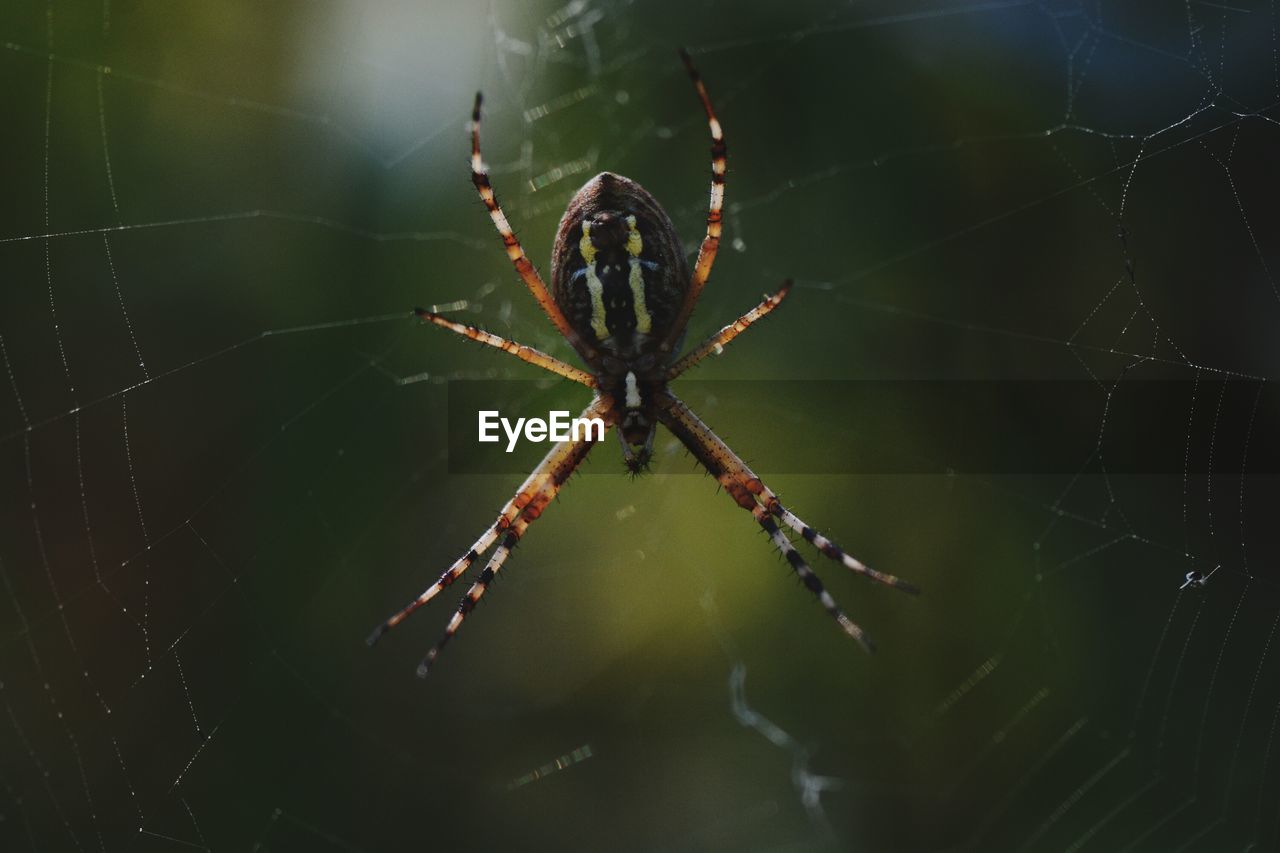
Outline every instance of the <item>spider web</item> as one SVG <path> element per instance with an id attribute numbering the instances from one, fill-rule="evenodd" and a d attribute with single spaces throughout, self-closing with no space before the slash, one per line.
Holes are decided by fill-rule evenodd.
<path id="1" fill-rule="evenodd" d="M 5 79 L 0 412 L 0 845 L 6 850 L 380 850 L 396 842 L 528 848 L 1188 851 L 1275 849 L 1280 842 L 1280 673 L 1275 470 L 1275 332 L 1280 306 L 1273 169 L 1280 111 L 1279 13 L 1273 1 L 1190 2 L 1152 11 L 1109 2 L 662 4 L 599 0 L 509 4 L 104 3 L 8 4 L 0 18 Z M 568 352 L 514 278 L 467 179 L 464 124 L 476 86 L 487 91 L 486 152 L 494 182 L 531 255 L 541 263 L 568 195 L 595 170 L 628 173 L 663 200 L 692 250 L 705 215 L 707 130 L 672 48 L 693 52 L 727 129 L 730 155 L 726 242 L 690 337 L 715 330 L 790 276 L 798 285 L 787 305 L 699 375 L 723 382 L 688 399 L 805 518 L 863 557 L 924 587 L 920 600 L 859 583 L 825 560 L 812 565 L 882 650 L 871 658 L 843 641 L 738 509 L 681 461 L 632 484 L 607 444 L 530 533 L 495 590 L 424 685 L 412 669 L 443 626 L 449 604 L 428 607 L 371 651 L 365 633 L 463 551 L 519 482 L 515 476 L 450 474 L 445 410 L 450 382 L 531 377 L 530 369 L 413 323 L 408 307 L 431 304 L 567 359 Z M 1012 438 L 1041 435 L 1047 457 L 1086 441 L 1066 473 L 954 471 L 955 424 L 876 407 L 847 414 L 833 400 L 781 401 L 761 379 L 847 380 L 1092 382 L 1098 392 L 1077 423 L 1049 427 L 1009 404 L 1006 431 L 961 435 L 966 447 L 995 450 Z M 890 432 L 933 448 L 934 474 L 841 474 L 864 436 Z M 825 448 L 832 475 L 787 474 L 768 459 L 791 444 Z M 1156 472 L 1126 470 L 1126 453 L 1149 443 L 1173 447 Z M 1170 383 L 1159 407 L 1134 390 L 1145 382 Z M 574 407 L 582 390 L 542 384 Z M 514 392 L 495 406 L 531 415 Z"/>

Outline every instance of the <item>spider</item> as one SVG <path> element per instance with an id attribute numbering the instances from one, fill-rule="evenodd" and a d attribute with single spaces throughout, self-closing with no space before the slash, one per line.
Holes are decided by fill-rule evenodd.
<path id="1" fill-rule="evenodd" d="M 479 134 L 482 95 L 477 92 L 470 126 L 472 180 L 504 244 L 507 255 L 537 303 L 590 370 L 580 369 L 538 350 L 420 308 L 414 312 L 422 320 L 499 350 L 591 389 L 595 396 L 580 417 L 598 417 L 619 433 L 625 465 L 634 475 L 648 468 L 658 422 L 675 435 L 742 509 L 750 513 L 802 582 L 846 633 L 870 652 L 875 649 L 868 635 L 842 611 L 782 529 L 789 528 L 831 559 L 872 580 L 912 593 L 919 591 L 910 583 L 866 566 L 791 512 L 749 467 L 671 391 L 668 384 L 778 307 L 791 289 L 789 280 L 774 294 L 679 358 L 688 321 L 712 270 L 721 237 L 726 164 L 726 141 L 705 87 L 686 50 L 679 54 L 696 90 L 710 128 L 712 173 L 706 231 L 691 272 L 671 219 L 654 198 L 635 181 L 606 171 L 593 177 L 569 201 L 553 245 L 550 289 L 528 258 L 496 198 L 481 153 Z M 585 438 L 557 443 L 541 461 L 479 539 L 428 588 L 374 630 L 367 642 L 372 644 L 461 577 L 497 542 L 497 549 L 457 607 L 442 637 L 421 662 L 417 674 L 424 677 L 492 583 L 518 542 L 587 455 L 595 443 Z"/>

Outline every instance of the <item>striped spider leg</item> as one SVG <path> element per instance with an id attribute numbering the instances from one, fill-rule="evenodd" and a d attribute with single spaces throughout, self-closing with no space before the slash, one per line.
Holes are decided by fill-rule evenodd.
<path id="1" fill-rule="evenodd" d="M 497 549 L 459 604 L 442 637 L 428 653 L 418 668 L 418 676 L 425 677 L 434 661 L 485 592 L 528 527 L 539 517 L 567 480 L 586 457 L 594 443 L 585 435 L 559 443 L 553 447 L 501 510 L 496 521 L 476 541 L 467 552 L 450 566 L 437 581 L 375 629 L 368 638 L 368 644 L 373 645 L 385 634 L 457 580 L 500 539 Z M 601 417 L 607 413 L 607 400 L 598 397 L 581 413 L 583 418 Z"/>
<path id="2" fill-rule="evenodd" d="M 454 332 L 470 340 L 498 349 L 526 362 L 542 368 L 552 373 L 592 388 L 596 388 L 596 380 L 592 375 L 532 347 L 509 340 L 477 327 L 455 322 L 440 315 L 421 308 L 414 308 L 415 314 L 422 320 Z"/>
<path id="3" fill-rule="evenodd" d="M 804 586 L 811 591 L 844 632 L 857 641 L 870 653 L 876 648 L 864 630 L 843 612 L 817 576 L 779 527 L 775 518 L 798 532 L 826 556 L 873 580 L 912 593 L 917 593 L 918 589 L 904 580 L 871 569 L 852 557 L 785 508 L 776 496 L 732 450 L 675 395 L 668 390 L 658 402 L 658 418 L 717 480 L 738 506 L 748 511 L 783 555 Z"/>
<path id="4" fill-rule="evenodd" d="M 718 251 L 722 230 L 723 208 L 727 167 L 727 146 L 722 127 L 716 115 L 703 81 L 686 50 L 680 49 L 679 55 L 692 81 L 706 116 L 712 141 L 711 148 L 712 175 L 706 229 L 679 311 L 666 338 L 659 345 L 659 352 L 670 355 L 678 346 L 704 286 L 709 278 Z"/>
<path id="5" fill-rule="evenodd" d="M 747 329 L 752 324 L 766 316 L 778 307 L 791 290 L 792 282 L 787 279 L 777 293 L 771 296 L 766 295 L 761 303 L 704 341 L 668 368 L 666 376 L 667 381 L 673 380 L 712 354 L 720 354 L 726 345 Z"/>
<path id="6" fill-rule="evenodd" d="M 474 103 L 471 125 L 471 174 L 472 182 L 486 207 L 492 221 L 502 240 L 508 256 L 517 272 L 541 308 L 559 332 L 588 363 L 595 357 L 595 350 L 587 345 L 569 321 L 561 307 L 552 296 L 541 276 L 526 255 L 502 209 L 488 177 L 488 168 L 482 157 L 479 134 L 483 96 L 477 91 Z"/>

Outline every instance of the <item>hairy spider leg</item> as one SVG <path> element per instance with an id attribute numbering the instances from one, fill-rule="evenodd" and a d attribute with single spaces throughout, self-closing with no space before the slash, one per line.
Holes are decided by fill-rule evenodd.
<path id="1" fill-rule="evenodd" d="M 460 602 L 442 637 L 425 656 L 417 671 L 418 677 L 425 677 L 444 647 L 457 632 L 468 615 L 474 608 L 506 561 L 511 552 L 531 523 L 538 518 L 566 481 L 586 457 L 594 443 L 584 438 L 576 441 L 570 440 L 557 445 L 539 467 L 541 469 L 560 451 L 543 484 L 509 527 L 503 539 L 486 566 Z M 591 417 L 597 408 L 592 404 L 581 417 Z"/>
<path id="2" fill-rule="evenodd" d="M 595 351 L 582 340 L 552 297 L 545 283 L 531 261 L 527 257 L 499 204 L 489 179 L 486 165 L 482 158 L 479 133 L 482 101 L 482 93 L 477 92 L 473 110 L 471 127 L 472 147 L 471 163 L 472 181 L 485 205 L 494 224 L 503 241 L 506 251 L 516 270 L 539 305 L 561 334 L 585 360 L 590 361 L 595 357 Z"/>
<path id="3" fill-rule="evenodd" d="M 765 485 L 730 448 L 678 398 L 668 392 L 659 402 L 658 413 L 660 421 L 677 437 L 717 480 L 738 505 L 749 512 L 781 552 L 794 572 L 846 634 L 856 640 L 869 652 L 875 651 L 874 645 L 864 630 L 849 618 L 825 589 L 821 581 L 779 528 L 767 508 L 758 498 L 767 491 Z"/>
<path id="4" fill-rule="evenodd" d="M 673 380 L 714 352 L 718 354 L 724 347 L 754 323 L 771 313 L 783 300 L 788 294 L 793 284 L 787 279 L 777 293 L 771 296 L 766 295 L 761 303 L 708 338 L 668 368 L 666 375 L 667 382 Z"/>
<path id="5" fill-rule="evenodd" d="M 792 512 L 781 505 L 776 495 L 762 484 L 763 488 L 760 497 L 769 512 L 780 519 L 788 527 L 798 533 L 828 558 L 841 563 L 847 568 L 876 582 L 913 594 L 920 594 L 920 589 L 910 582 L 896 576 L 875 570 L 850 555 L 838 545 L 807 524 Z"/>
<path id="6" fill-rule="evenodd" d="M 784 556 L 805 587 L 815 594 L 822 606 L 836 621 L 845 633 L 857 641 L 869 652 L 875 652 L 875 645 L 865 631 L 845 614 L 826 590 L 818 577 L 811 569 L 783 532 L 779 528 L 763 506 L 756 504 L 751 510 L 752 515 L 764 530 L 772 542 Z"/>
<path id="7" fill-rule="evenodd" d="M 444 629 L 444 637 L 440 638 L 417 666 L 417 678 L 426 678 L 436 658 L 462 626 L 462 622 L 475 607 L 500 569 L 529 527 L 531 521 L 521 515 L 502 538 L 502 543 L 489 559 L 484 569 L 458 605 L 458 609 Z"/>
<path id="8" fill-rule="evenodd" d="M 475 607 L 531 522 L 521 515 L 507 531 L 501 543 L 481 573 L 460 602 L 456 611 L 448 623 L 442 637 L 427 653 L 417 668 L 417 674 L 421 679 L 426 677 L 435 661 L 451 638 L 457 633 L 466 617 Z"/>
<path id="9" fill-rule="evenodd" d="M 761 483 L 760 499 L 771 513 L 829 558 L 841 563 L 850 570 L 883 584 L 914 594 L 920 593 L 918 587 L 899 577 L 878 571 L 862 563 L 783 506 L 775 494 Z M 767 297 L 757 306 L 707 339 L 696 348 L 677 361 L 667 370 L 667 381 L 673 380 L 714 352 L 718 352 L 755 322 L 772 312 L 788 294 L 793 284 L 788 279 L 776 294 Z"/>
<path id="10" fill-rule="evenodd" d="M 743 475 L 747 478 L 751 491 L 770 514 L 781 520 L 783 524 L 798 533 L 824 555 L 856 573 L 882 584 L 913 594 L 920 594 L 920 589 L 912 583 L 896 576 L 873 569 L 851 555 L 840 546 L 812 527 L 783 505 L 775 493 L 749 470 L 750 469 L 720 441 L 721 446 L 742 466 Z M 713 432 L 703 424 L 703 428 L 719 443 Z M 679 403 L 690 416 L 697 420 L 683 403 Z"/>
<path id="11" fill-rule="evenodd" d="M 707 118 L 712 142 L 711 147 L 712 174 L 706 232 L 702 241 L 683 303 L 669 334 L 660 347 L 662 351 L 669 352 L 675 347 L 693 311 L 701 292 L 709 277 L 717 254 L 721 238 L 727 155 L 727 148 L 722 128 L 707 93 L 706 88 L 687 51 L 680 49 L 680 56 L 693 83 Z"/>
<path id="12" fill-rule="evenodd" d="M 580 440 L 563 442 L 553 447 L 501 510 L 495 523 L 486 530 L 465 554 L 452 564 L 434 583 L 373 631 L 366 642 L 371 645 L 454 582 L 466 572 L 472 564 L 496 542 L 503 532 L 509 530 L 521 519 L 527 517 L 526 525 L 535 518 L 585 456 L 592 444 L 584 438 Z M 601 417 L 603 409 L 602 401 L 596 399 L 582 414 L 584 418 Z M 550 495 L 543 501 L 542 496 L 549 487 Z"/>
<path id="13" fill-rule="evenodd" d="M 532 347 L 502 337 L 474 326 L 459 323 L 421 308 L 414 308 L 415 314 L 424 321 L 449 330 L 479 343 L 499 349 L 521 360 L 560 376 L 594 389 L 597 385 L 595 378 L 586 372 Z"/>

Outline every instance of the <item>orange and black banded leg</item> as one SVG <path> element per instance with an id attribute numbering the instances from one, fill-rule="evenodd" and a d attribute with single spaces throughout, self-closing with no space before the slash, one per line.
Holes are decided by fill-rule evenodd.
<path id="1" fill-rule="evenodd" d="M 543 279 L 527 256 L 512 229 L 496 197 L 488 176 L 487 167 L 481 155 L 479 132 L 481 114 L 482 94 L 478 92 L 474 104 L 471 129 L 472 141 L 471 170 L 473 183 L 488 211 L 492 221 L 502 239 L 509 258 L 539 305 L 558 330 L 584 359 L 590 361 L 594 356 L 594 350 L 581 339 L 552 297 Z"/>
<path id="2" fill-rule="evenodd" d="M 421 308 L 415 308 L 415 314 L 422 320 L 454 332 L 473 341 L 496 348 L 512 355 L 521 360 L 560 376 L 592 388 L 596 388 L 596 381 L 589 373 L 566 363 L 539 350 L 502 337 L 470 325 L 462 324 Z"/>
<path id="3" fill-rule="evenodd" d="M 561 451 L 548 476 L 529 502 L 520 511 L 519 515 L 506 530 L 501 542 L 486 566 L 460 602 L 442 637 L 423 659 L 416 673 L 421 677 L 425 677 L 444 647 L 458 631 L 464 621 L 487 590 L 530 524 L 537 519 L 556 496 L 564 483 L 587 455 L 593 443 L 586 440 L 571 441 L 560 443 L 552 452 Z M 589 408 L 581 417 L 591 417 L 593 409 Z"/>
<path id="4" fill-rule="evenodd" d="M 681 309 L 672 327 L 672 333 L 660 347 L 667 353 L 675 346 L 693 311 L 702 290 L 710 276 L 721 240 L 727 159 L 727 148 L 722 128 L 712 105 L 705 86 L 687 51 L 680 49 L 680 56 L 691 79 L 706 115 L 711 137 L 711 157 L 712 173 L 706 231 L 702 241 Z"/>
<path id="5" fill-rule="evenodd" d="M 868 651 L 874 651 L 874 645 L 866 633 L 843 612 L 817 576 L 787 538 L 759 498 L 766 490 L 764 484 L 739 457 L 677 398 L 669 393 L 659 401 L 659 418 L 717 480 L 738 505 L 749 512 L 783 555 L 796 575 L 847 635 L 856 640 Z"/>
<path id="6" fill-rule="evenodd" d="M 792 284 L 788 279 L 776 294 L 765 297 L 763 301 L 754 308 L 704 341 L 667 369 L 667 381 L 673 380 L 713 353 L 719 354 L 725 346 L 757 321 L 768 315 L 780 304 L 790 291 Z"/>
<path id="7" fill-rule="evenodd" d="M 459 578 L 507 531 L 523 517 L 530 506 L 539 505 L 532 517 L 536 517 L 545 503 L 538 500 L 550 484 L 554 484 L 553 494 L 584 458 L 592 443 L 587 441 L 567 441 L 554 446 L 501 510 L 495 523 L 487 529 L 465 554 L 452 564 L 432 585 L 377 627 L 369 636 L 367 642 L 372 645 Z M 597 400 L 582 413 L 583 418 L 599 417 L 604 405 Z"/>

